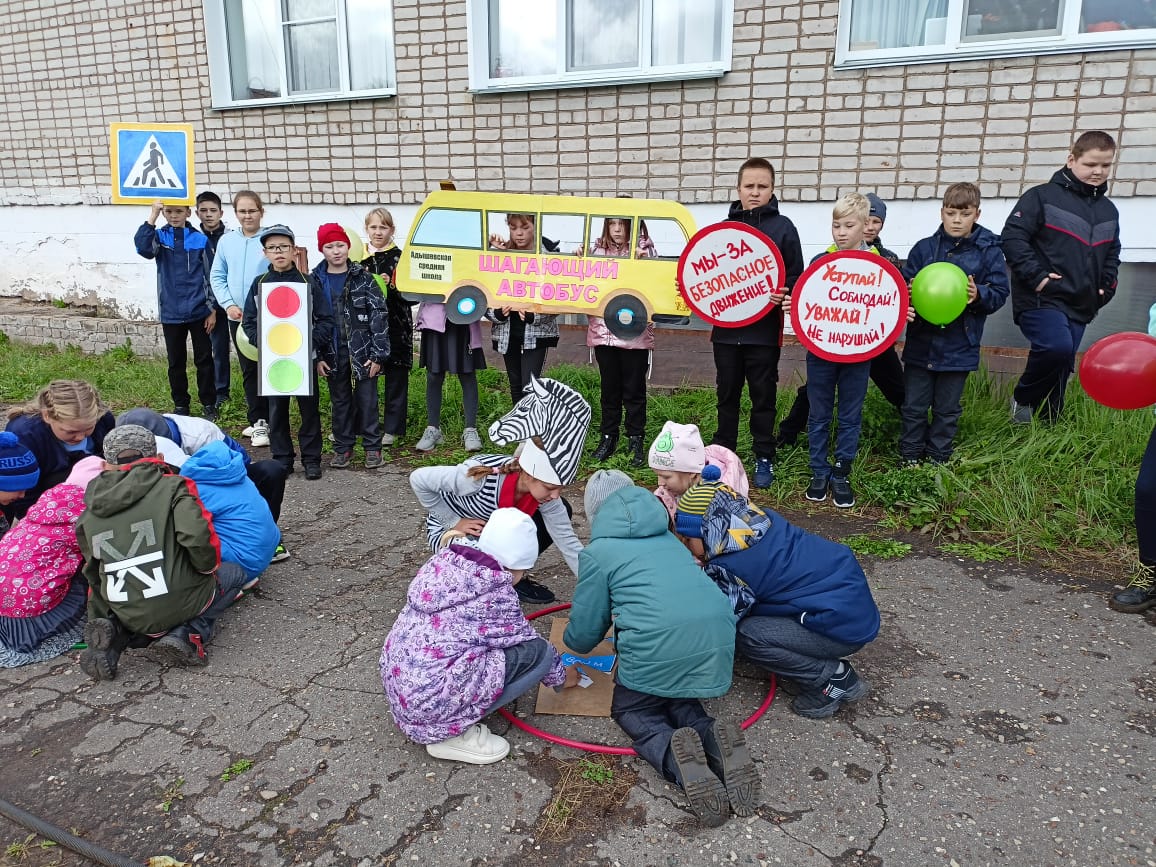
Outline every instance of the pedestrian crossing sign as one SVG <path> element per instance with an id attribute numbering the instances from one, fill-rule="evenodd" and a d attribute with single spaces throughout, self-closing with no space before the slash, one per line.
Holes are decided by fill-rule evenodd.
<path id="1" fill-rule="evenodd" d="M 193 141 L 193 129 L 191 124 L 159 123 L 111 123 L 110 128 L 110 155 L 113 204 L 130 204 L 150 203 L 159 199 L 166 204 L 191 205 L 195 204 Z"/>

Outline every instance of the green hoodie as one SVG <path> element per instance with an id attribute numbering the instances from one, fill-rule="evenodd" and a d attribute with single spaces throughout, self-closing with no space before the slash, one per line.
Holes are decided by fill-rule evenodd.
<path id="1" fill-rule="evenodd" d="M 735 640 L 735 618 L 728 601 L 669 529 L 669 515 L 660 501 L 646 489 L 631 487 L 614 492 L 599 509 L 593 522 L 591 543 L 579 555 L 579 578 L 564 639 L 568 647 L 579 653 L 587 653 L 603 638 L 613 619 L 618 657 L 617 681 L 632 690 L 666 698 L 707 698 L 725 694 L 731 686 Z"/>
<path id="2" fill-rule="evenodd" d="M 168 471 L 160 460 L 149 459 L 100 474 L 86 487 L 86 510 L 77 523 L 77 536 L 85 562 L 83 571 L 91 589 L 88 608 L 88 618 L 102 618 L 114 613 L 127 630 L 156 636 L 200 614 L 213 599 L 217 585 L 215 574 L 220 562 L 219 542 L 209 516 L 196 493 L 195 483 Z"/>

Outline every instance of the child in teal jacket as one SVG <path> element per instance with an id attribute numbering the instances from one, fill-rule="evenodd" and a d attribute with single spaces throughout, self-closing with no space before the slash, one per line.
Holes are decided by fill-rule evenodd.
<path id="1" fill-rule="evenodd" d="M 632 739 L 635 751 L 665 777 L 685 790 L 692 809 L 706 825 L 717 826 L 727 819 L 729 802 L 738 816 L 752 815 L 758 805 L 759 781 L 740 729 L 731 722 L 717 722 L 708 715 L 698 699 L 723 695 L 730 689 L 734 655 L 735 617 L 728 602 L 669 529 L 669 516 L 659 500 L 618 471 L 599 471 L 587 482 L 586 513 L 592 524 L 592 540 L 579 556 L 579 576 L 565 639 L 567 646 L 580 654 L 589 652 L 603 639 L 613 620 L 618 661 L 611 715 Z"/>

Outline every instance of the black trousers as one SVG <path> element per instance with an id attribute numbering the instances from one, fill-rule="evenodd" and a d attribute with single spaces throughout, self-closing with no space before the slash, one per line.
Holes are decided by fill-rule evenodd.
<path id="1" fill-rule="evenodd" d="M 548 347 L 543 346 L 530 349 L 511 347 L 503 357 L 510 384 L 510 390 L 513 404 L 517 404 L 523 395 L 525 386 L 529 384 L 531 375 L 541 377 L 548 351 Z"/>
<path id="2" fill-rule="evenodd" d="M 906 371 L 906 399 L 901 411 L 902 425 L 899 449 L 901 458 L 919 460 L 925 456 L 936 462 L 947 462 L 953 454 L 953 445 L 962 412 L 961 400 L 968 374 L 967 371 L 930 371 L 910 364 Z"/>
<path id="3" fill-rule="evenodd" d="M 750 428 L 755 457 L 774 460 L 776 454 L 774 432 L 776 413 L 778 367 L 781 347 L 763 345 L 712 343 L 716 369 L 717 427 L 712 442 L 736 452 L 742 392 L 745 381 L 751 398 Z"/>
<path id="4" fill-rule="evenodd" d="M 275 522 L 279 521 L 286 483 L 287 475 L 285 466 L 277 460 L 252 461 L 246 469 L 248 478 L 253 482 L 262 498 L 266 501 Z"/>
<path id="5" fill-rule="evenodd" d="M 600 378 L 601 434 L 618 437 L 620 422 L 625 407 L 625 429 L 627 436 L 644 436 L 646 425 L 646 377 L 650 351 L 642 349 L 629 349 L 607 346 L 596 346 L 595 357 L 599 368 Z"/>
<path id="6" fill-rule="evenodd" d="M 316 370 L 312 364 L 313 396 L 296 397 L 301 419 L 298 435 L 302 463 L 307 466 L 321 464 L 322 438 Z M 291 470 L 296 457 L 293 447 L 290 425 L 290 397 L 268 397 L 266 401 L 268 408 L 268 431 L 272 459 Z"/>
<path id="7" fill-rule="evenodd" d="M 368 451 L 380 451 L 382 444 L 382 428 L 379 416 L 379 397 L 376 377 L 354 380 L 350 358 L 342 352 L 327 379 L 331 403 L 332 426 L 336 453 L 348 452 L 353 449 L 357 436 L 361 435 L 363 447 Z"/>
<path id="8" fill-rule="evenodd" d="M 631 739 L 633 747 L 639 756 L 648 762 L 667 780 L 683 786 L 670 747 L 673 734 L 678 728 L 691 727 L 704 739 L 712 733 L 713 720 L 698 699 L 664 698 L 632 690 L 616 682 L 612 699 L 611 716 Z"/>
<path id="9" fill-rule="evenodd" d="M 213 304 L 216 315 L 216 324 L 210 335 L 213 353 L 218 402 L 226 401 L 230 397 L 231 381 L 231 343 L 232 337 L 228 324 L 227 316 L 223 308 L 218 304 Z"/>
<path id="10" fill-rule="evenodd" d="M 175 407 L 188 408 L 191 402 L 187 372 L 187 341 L 191 338 L 196 375 L 198 396 L 203 406 L 210 407 L 216 405 L 217 395 L 211 336 L 204 330 L 204 319 L 175 324 L 161 324 L 168 361 L 168 378 L 171 394 Z"/>
<path id="11" fill-rule="evenodd" d="M 538 547 L 539 555 L 553 544 L 553 540 L 539 511 L 535 511 L 532 519 L 536 527 Z M 572 517 L 573 513 L 573 508 L 566 499 L 560 498 L 567 512 L 568 516 Z"/>
<path id="12" fill-rule="evenodd" d="M 247 418 L 250 425 L 256 424 L 260 420 L 270 420 L 270 412 L 267 398 L 259 394 L 259 370 L 258 363 L 242 355 L 238 347 L 237 354 L 242 375 L 247 411 Z M 233 342 L 236 347 L 236 336 L 240 323 L 229 319 L 229 327 Z"/>
<path id="13" fill-rule="evenodd" d="M 399 365 L 387 364 L 380 378 L 384 380 L 383 415 L 383 431 L 394 436 L 405 435 L 408 419 L 409 368 Z"/>

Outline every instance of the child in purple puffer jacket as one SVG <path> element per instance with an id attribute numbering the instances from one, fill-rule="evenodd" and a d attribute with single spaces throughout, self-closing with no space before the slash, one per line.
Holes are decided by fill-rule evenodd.
<path id="1" fill-rule="evenodd" d="M 479 722 L 484 716 L 510 702 L 540 682 L 557 689 L 577 685 L 577 670 L 564 668 L 556 650 L 536 633 L 524 616 L 514 586 L 538 558 L 537 529 L 528 515 L 515 508 L 497 509 L 487 521 L 474 547 L 456 541 L 438 552 L 419 571 L 408 590 L 407 602 L 388 634 L 380 659 L 382 680 L 395 722 L 409 738 L 424 745 L 432 757 L 477 764 L 498 762 L 508 754 L 511 745 Z"/>

